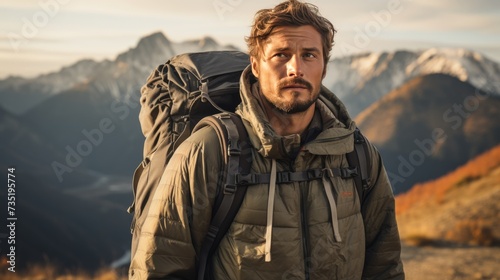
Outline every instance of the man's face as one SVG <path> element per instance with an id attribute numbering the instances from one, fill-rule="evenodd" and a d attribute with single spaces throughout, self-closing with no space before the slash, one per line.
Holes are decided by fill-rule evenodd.
<path id="1" fill-rule="evenodd" d="M 251 57 L 252 72 L 258 79 L 263 97 L 276 109 L 284 113 L 292 114 L 306 111 L 317 100 L 321 86 L 321 82 L 324 76 L 324 71 L 325 67 L 324 63 L 321 36 L 311 25 L 297 27 L 293 26 L 289 26 L 277 27 L 262 46 L 260 58 Z"/>

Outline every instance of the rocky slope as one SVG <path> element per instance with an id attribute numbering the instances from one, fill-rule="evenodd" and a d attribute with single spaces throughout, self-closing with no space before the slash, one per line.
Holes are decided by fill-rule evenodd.
<path id="1" fill-rule="evenodd" d="M 470 159 L 500 143 L 500 124 L 497 120 L 500 116 L 500 97 L 479 90 L 468 83 L 463 82 L 452 76 L 440 74 L 433 74 L 414 78 L 385 96 L 365 110 L 355 119 L 358 125 L 365 135 L 381 152 L 392 183 L 397 193 L 407 190 L 416 183 L 436 178 L 458 167 Z"/>

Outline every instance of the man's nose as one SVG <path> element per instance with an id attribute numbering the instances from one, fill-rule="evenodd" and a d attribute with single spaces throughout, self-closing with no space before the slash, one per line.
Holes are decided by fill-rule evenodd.
<path id="1" fill-rule="evenodd" d="M 295 55 L 291 57 L 287 64 L 287 75 L 290 77 L 295 77 L 293 76 L 299 77 L 303 77 L 303 67 L 301 59 L 297 56 Z"/>

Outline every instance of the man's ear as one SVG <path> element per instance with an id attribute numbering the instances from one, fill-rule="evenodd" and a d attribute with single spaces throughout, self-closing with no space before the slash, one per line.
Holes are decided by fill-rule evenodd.
<path id="1" fill-rule="evenodd" d="M 323 73 L 322 76 L 322 80 L 325 78 L 327 70 L 327 65 L 324 65 Z"/>
<path id="2" fill-rule="evenodd" d="M 258 58 L 257 58 L 253 56 L 251 56 L 250 59 L 252 71 L 253 75 L 257 78 L 258 78 L 259 71 L 258 70 Z"/>

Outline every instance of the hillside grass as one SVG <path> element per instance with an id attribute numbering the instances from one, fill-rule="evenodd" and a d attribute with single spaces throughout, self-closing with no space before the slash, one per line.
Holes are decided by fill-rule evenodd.
<path id="1" fill-rule="evenodd" d="M 413 186 L 408 192 L 401 194 L 396 197 L 396 214 L 399 215 L 419 205 L 423 205 L 432 203 L 441 204 L 444 202 L 447 193 L 454 188 L 458 188 L 465 186 L 478 179 L 489 174 L 492 170 L 500 165 L 500 144 L 490 150 L 478 156 L 467 163 L 446 175 L 435 180 Z"/>
<path id="2" fill-rule="evenodd" d="M 450 173 L 433 181 L 416 185 L 408 192 L 396 197 L 396 212 L 401 238 L 406 244 L 416 246 L 500 246 L 500 228 L 497 223 L 500 218 L 500 166 L 500 145 L 497 146 L 477 157 Z"/>

